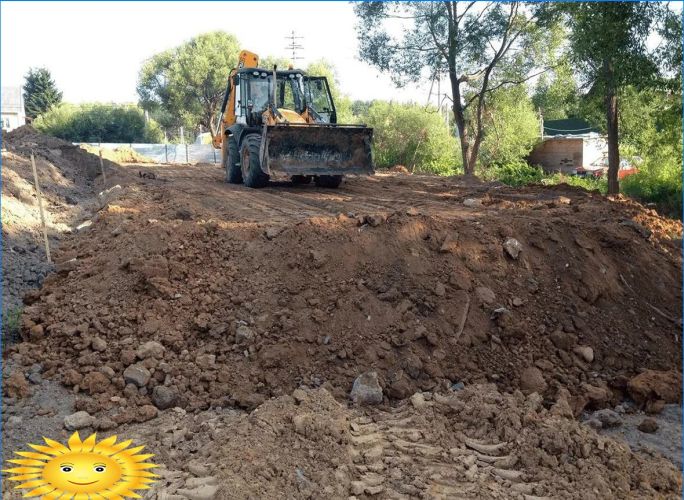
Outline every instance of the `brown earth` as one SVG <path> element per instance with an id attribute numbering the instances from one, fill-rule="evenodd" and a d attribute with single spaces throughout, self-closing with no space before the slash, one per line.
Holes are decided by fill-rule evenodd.
<path id="1" fill-rule="evenodd" d="M 63 236 L 71 231 L 95 209 L 97 201 L 94 195 L 104 187 L 97 178 L 101 171 L 99 159 L 68 142 L 41 134 L 28 126 L 23 126 L 7 134 L 3 130 L 2 173 L 3 306 L 3 318 L 7 311 L 21 306 L 21 296 L 26 290 L 40 286 L 45 275 L 53 269 L 47 262 L 44 247 L 30 154 L 34 153 L 43 199 L 47 229 L 51 246 L 56 247 Z M 113 175 L 119 167 L 105 159 L 105 168 Z"/>
<path id="2" fill-rule="evenodd" d="M 268 497 L 282 489 L 286 498 L 369 496 L 471 496 L 475 498 L 538 496 L 604 498 L 608 496 L 639 498 L 678 494 L 680 477 L 672 467 L 603 439 L 571 418 L 583 410 L 611 406 L 629 396 L 628 381 L 643 370 L 654 370 L 653 380 L 681 380 L 681 225 L 626 199 L 611 199 L 566 186 L 513 189 L 469 179 L 392 174 L 345 181 L 337 191 L 275 182 L 262 191 L 224 184 L 222 172 L 213 166 L 161 166 L 118 169 L 112 180 L 123 186 L 80 232 L 63 240 L 55 254 L 58 271 L 47 278 L 42 289 L 26 295 L 21 342 L 4 350 L 14 370 L 25 373 L 38 364 L 43 377 L 60 381 L 80 397 L 73 406 L 97 416 L 100 430 L 154 424 L 158 409 L 179 406 L 198 416 L 235 406 L 255 411 L 211 435 L 211 442 L 227 442 L 224 448 L 212 447 L 224 498 Z M 386 399 L 378 410 L 348 408 L 345 403 L 356 376 L 376 370 Z M 516 454 L 515 473 L 493 471 L 493 459 L 474 456 L 466 438 L 488 443 L 506 441 L 499 451 Z M 405 399 L 423 390 L 428 409 Z M 354 440 L 368 431 L 371 437 L 355 452 Z M 24 386 L 15 375 L 11 386 L 19 399 Z M 662 402 L 662 391 L 651 390 L 646 397 Z M 138 171 L 156 174 L 154 179 L 139 177 Z M 406 431 L 404 418 L 415 420 Z"/>
<path id="3" fill-rule="evenodd" d="M 26 343 L 15 348 L 25 365 L 46 362 L 48 377 L 61 373 L 65 383 L 87 389 L 81 378 L 107 364 L 114 372 L 109 385 L 100 385 L 87 408 L 110 410 L 109 396 L 123 394 L 125 368 L 137 363 L 156 371 L 142 392 L 129 387 L 130 405 L 148 404 L 151 388 L 160 383 L 177 389 L 189 409 L 232 403 L 251 408 L 268 397 L 286 394 L 301 385 L 329 385 L 336 397 L 345 398 L 355 377 L 370 368 L 378 371 L 387 394 L 394 399 L 457 382 L 495 381 L 503 391 L 517 388 L 524 369 L 535 366 L 541 371 L 549 398 L 564 386 L 577 395 L 576 410 L 587 401 L 599 406 L 621 399 L 626 380 L 642 369 L 680 370 L 679 318 L 681 262 L 678 250 L 682 227 L 628 201 L 612 201 L 571 187 L 513 189 L 465 185 L 457 179 L 382 176 L 349 180 L 336 192 L 282 185 L 257 191 L 224 184 L 217 168 L 155 167 L 157 180 L 131 180 L 120 200 L 101 211 L 86 236 L 63 245 L 56 259 L 63 263 L 40 292 L 29 297 L 24 317 Z M 135 355 L 141 345 L 153 339 L 166 351 L 155 358 Z M 514 260 L 501 245 L 512 236 L 523 248 Z M 593 363 L 576 353 L 579 345 L 593 348 Z M 464 207 L 465 198 L 480 199 L 482 206 Z M 92 347 L 95 337 L 106 342 L 103 351 Z"/>

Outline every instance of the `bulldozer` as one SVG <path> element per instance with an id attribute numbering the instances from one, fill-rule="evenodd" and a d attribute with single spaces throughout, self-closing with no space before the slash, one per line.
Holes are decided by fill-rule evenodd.
<path id="1" fill-rule="evenodd" d="M 338 188 L 345 174 L 372 175 L 374 171 L 371 147 L 373 129 L 363 125 L 346 125 L 337 123 L 337 114 L 326 76 L 309 76 L 303 71 L 292 67 L 280 72 L 276 66 L 269 70 L 260 67 L 257 54 L 244 50 L 240 52 L 238 67 L 230 71 L 224 98 L 212 132 L 212 142 L 215 149 L 220 149 L 226 182 L 256 188 L 265 187 L 273 175 L 288 175 L 293 183 L 304 184 L 314 181 L 318 187 Z"/>

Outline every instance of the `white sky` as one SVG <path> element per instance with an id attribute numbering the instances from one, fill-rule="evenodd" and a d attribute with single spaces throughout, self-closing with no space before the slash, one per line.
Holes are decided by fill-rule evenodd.
<path id="1" fill-rule="evenodd" d="M 21 86 L 29 67 L 47 66 L 67 102 L 137 102 L 136 85 L 137 74 L 142 62 L 156 53 L 175 46 L 200 33 L 216 30 L 223 30 L 236 35 L 244 48 L 263 56 L 270 55 L 288 57 L 286 36 L 293 30 L 305 38 L 299 42 L 305 47 L 298 65 L 303 67 L 313 60 L 326 58 L 337 67 L 342 92 L 356 99 L 388 99 L 426 103 L 430 86 L 397 90 L 389 79 L 367 64 L 359 61 L 353 7 L 347 2 L 80 2 L 0 2 L 1 65 L 0 78 L 3 86 Z"/>

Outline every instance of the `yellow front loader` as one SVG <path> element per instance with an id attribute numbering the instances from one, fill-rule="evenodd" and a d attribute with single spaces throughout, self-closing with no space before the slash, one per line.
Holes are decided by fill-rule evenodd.
<path id="1" fill-rule="evenodd" d="M 310 76 L 300 70 L 292 69 L 281 71 L 259 68 L 258 55 L 242 50 L 239 59 L 239 66 L 231 71 L 223 102 L 213 134 L 213 145 L 222 150 L 222 162 L 228 183 L 242 183 L 252 188 L 264 187 L 273 173 L 289 175 L 294 183 L 308 183 L 313 179 L 318 186 L 337 187 L 345 174 L 374 174 L 371 147 L 373 131 L 364 125 L 337 125 L 336 110 L 326 77 Z"/>

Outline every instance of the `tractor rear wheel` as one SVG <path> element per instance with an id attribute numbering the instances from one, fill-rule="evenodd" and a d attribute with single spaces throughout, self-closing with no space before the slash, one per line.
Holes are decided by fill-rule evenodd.
<path id="1" fill-rule="evenodd" d="M 237 184 L 241 184 L 243 180 L 239 162 L 239 154 L 237 142 L 232 134 L 225 137 L 222 143 L 222 160 L 226 175 L 225 174 L 226 183 Z"/>
<path id="2" fill-rule="evenodd" d="M 240 164 L 243 182 L 247 187 L 256 188 L 260 188 L 266 186 L 270 177 L 262 171 L 259 156 L 260 145 L 261 139 L 259 135 L 251 134 L 246 136 L 242 143 L 240 158 L 241 160 Z"/>
<path id="3" fill-rule="evenodd" d="M 315 177 L 314 181 L 317 187 L 331 188 L 337 188 L 342 181 L 343 175 L 321 175 Z"/>

